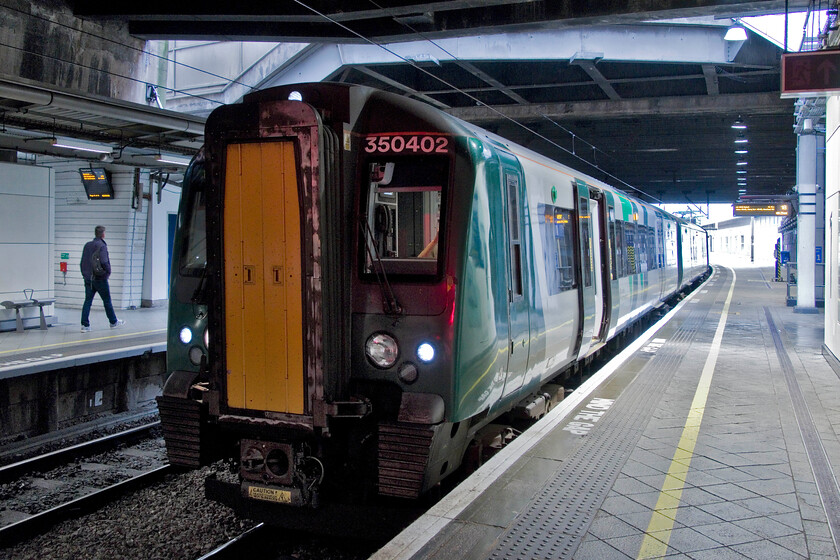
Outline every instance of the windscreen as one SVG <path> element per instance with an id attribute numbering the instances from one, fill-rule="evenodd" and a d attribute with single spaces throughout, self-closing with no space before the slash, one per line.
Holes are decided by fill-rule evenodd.
<path id="1" fill-rule="evenodd" d="M 205 170 L 203 161 L 195 161 L 186 175 L 184 192 L 188 193 L 185 207 L 181 215 L 182 223 L 180 229 L 182 235 L 181 252 L 179 268 L 180 273 L 185 276 L 201 276 L 206 266 L 206 211 L 205 186 Z"/>
<path id="2" fill-rule="evenodd" d="M 442 237 L 441 226 L 441 206 L 449 174 L 449 158 L 444 156 L 422 156 L 424 157 L 385 158 L 369 161 L 366 168 L 368 184 L 365 213 L 364 274 L 376 274 L 382 272 L 395 275 L 434 275 L 438 273 L 439 241 Z"/>

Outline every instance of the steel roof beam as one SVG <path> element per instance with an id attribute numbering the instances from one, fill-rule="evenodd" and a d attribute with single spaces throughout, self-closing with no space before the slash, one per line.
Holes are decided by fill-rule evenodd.
<path id="1" fill-rule="evenodd" d="M 606 118 L 615 118 L 654 115 L 684 115 L 717 114 L 729 111 L 757 114 L 777 114 L 790 115 L 793 105 L 791 101 L 780 99 L 779 93 L 733 94 L 713 96 L 688 96 L 592 101 L 545 104 L 535 104 L 527 106 L 515 105 L 497 105 L 492 108 L 484 107 L 475 107 L 453 108 L 446 111 L 452 115 L 475 124 L 499 121 L 499 113 L 520 122 L 542 119 L 548 117 L 553 119 Z"/>
<path id="2" fill-rule="evenodd" d="M 441 40 L 433 42 L 423 40 L 384 45 L 332 44 L 313 44 L 285 63 L 256 87 L 260 88 L 306 81 L 320 81 L 333 74 L 343 65 L 366 66 L 382 64 L 399 64 L 409 61 L 436 60 L 440 62 L 469 62 L 472 67 L 479 71 L 474 63 L 522 60 L 572 60 L 578 53 L 597 51 L 605 62 L 643 62 L 717 64 L 731 64 L 726 43 L 723 39 L 726 27 L 661 24 L 631 25 L 491 35 Z M 505 94 L 521 103 L 514 97 L 517 84 L 504 84 Z M 610 85 L 604 76 L 602 87 Z M 527 82 L 528 76 L 523 76 L 523 81 Z"/>

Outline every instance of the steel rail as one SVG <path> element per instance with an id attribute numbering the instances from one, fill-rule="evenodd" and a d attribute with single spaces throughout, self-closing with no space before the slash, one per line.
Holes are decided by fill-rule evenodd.
<path id="1" fill-rule="evenodd" d="M 237 559 L 247 557 L 244 553 L 251 545 L 254 539 L 260 538 L 268 528 L 264 523 L 260 523 L 225 543 L 221 545 L 197 559 L 198 560 L 216 560 Z"/>
<path id="2" fill-rule="evenodd" d="M 167 474 L 171 473 L 175 468 L 168 464 L 116 484 L 49 509 L 4 527 L 0 528 L 0 548 L 6 548 L 46 532 L 56 524 L 65 520 L 88 514 L 130 492 L 145 488 L 160 480 Z"/>
<path id="3" fill-rule="evenodd" d="M 62 449 L 0 467 L 0 484 L 4 484 L 16 479 L 28 473 L 35 472 L 42 472 L 70 462 L 78 458 L 89 456 L 114 449 L 118 444 L 137 441 L 147 438 L 150 431 L 161 424 L 158 420 L 151 423 Z"/>

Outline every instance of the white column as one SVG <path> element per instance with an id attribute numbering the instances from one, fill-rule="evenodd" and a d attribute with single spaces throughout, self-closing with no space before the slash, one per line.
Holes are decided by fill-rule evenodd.
<path id="1" fill-rule="evenodd" d="M 797 189 L 799 197 L 799 202 L 797 226 L 797 303 L 794 311 L 798 313 L 818 313 L 815 303 L 815 236 L 816 192 L 818 163 L 817 136 L 813 134 L 802 134 L 798 136 L 797 157 Z"/>

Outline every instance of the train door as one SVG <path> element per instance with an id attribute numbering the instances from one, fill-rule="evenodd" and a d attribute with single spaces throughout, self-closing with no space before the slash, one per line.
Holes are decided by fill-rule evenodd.
<path id="1" fill-rule="evenodd" d="M 581 327 L 581 339 L 579 355 L 583 356 L 587 354 L 593 340 L 600 331 L 600 324 L 596 322 L 602 316 L 603 302 L 602 294 L 604 290 L 598 288 L 601 283 L 599 279 L 600 273 L 596 274 L 595 263 L 595 248 L 601 244 L 595 242 L 595 233 L 593 225 L 592 205 L 597 209 L 597 203 L 590 199 L 589 188 L 581 180 L 576 180 L 577 196 L 578 233 L 580 250 L 580 266 L 581 280 L 580 284 L 582 316 Z"/>
<path id="2" fill-rule="evenodd" d="M 232 144 L 227 147 L 224 199 L 224 271 L 225 333 L 227 380 L 227 405 L 233 408 L 300 414 L 304 412 L 304 379 L 301 229 L 297 166 L 293 141 Z"/>
<path id="3" fill-rule="evenodd" d="M 616 220 L 615 202 L 616 200 L 612 193 L 606 192 L 605 197 L 607 230 L 608 242 L 607 247 L 608 257 L 610 265 L 608 285 L 609 315 L 607 319 L 608 323 L 612 323 L 612 317 L 616 318 L 620 317 L 620 297 L 619 274 L 619 259 L 620 251 L 618 243 L 617 230 L 620 227 Z"/>
<path id="4" fill-rule="evenodd" d="M 526 289 L 527 276 L 523 273 L 526 255 L 523 247 L 524 227 L 521 188 L 521 177 L 518 171 L 506 168 L 503 172 L 503 188 L 507 203 L 507 227 L 509 250 L 509 262 L 508 273 L 509 281 L 508 316 L 509 322 L 508 361 L 504 394 L 507 395 L 519 389 L 524 383 L 530 347 L 530 334 L 529 305 Z"/>
<path id="5" fill-rule="evenodd" d="M 610 279 L 610 262 L 606 223 L 607 219 L 606 212 L 606 202 L 603 195 L 600 191 L 593 192 L 590 188 L 590 213 L 592 217 L 592 238 L 594 277 L 596 290 L 595 295 L 595 314 L 594 333 L 592 339 L 593 344 L 603 342 L 607 337 L 611 308 L 609 293 Z"/>
<path id="6" fill-rule="evenodd" d="M 665 237 L 663 220 L 661 215 L 655 212 L 655 266 L 659 279 L 659 294 L 660 300 L 667 292 L 667 280 L 664 260 L 665 250 Z"/>

